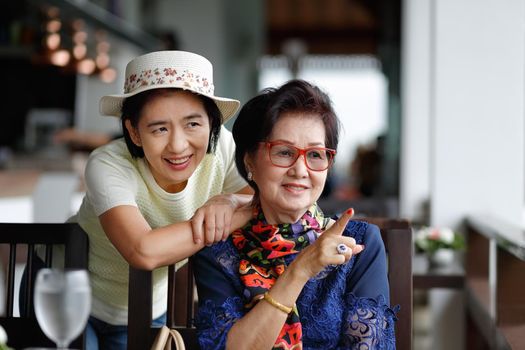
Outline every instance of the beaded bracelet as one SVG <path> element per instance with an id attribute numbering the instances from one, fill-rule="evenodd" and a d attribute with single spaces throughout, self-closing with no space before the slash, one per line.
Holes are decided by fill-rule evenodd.
<path id="1" fill-rule="evenodd" d="M 293 307 L 289 307 L 282 304 L 277 301 L 270 296 L 268 292 L 265 292 L 264 295 L 263 299 L 276 308 L 287 314 L 289 314 L 293 311 Z"/>

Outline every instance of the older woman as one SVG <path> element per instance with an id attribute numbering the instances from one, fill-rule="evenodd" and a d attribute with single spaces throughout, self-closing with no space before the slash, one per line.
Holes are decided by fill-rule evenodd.
<path id="1" fill-rule="evenodd" d="M 349 221 L 354 211 L 349 209 L 336 221 L 324 215 L 316 203 L 321 193 L 335 155 L 338 141 L 339 123 L 327 95 L 306 81 L 294 80 L 277 89 L 269 89 L 251 100 L 241 110 L 233 129 L 236 146 L 236 162 L 240 173 L 256 191 L 252 206 L 253 216 L 249 223 L 234 232 L 228 240 L 202 250 L 195 257 L 195 269 L 200 303 L 197 324 L 202 349 L 288 349 L 395 348 L 394 326 L 395 314 L 390 308 L 385 252 L 378 228 L 363 222 Z"/>

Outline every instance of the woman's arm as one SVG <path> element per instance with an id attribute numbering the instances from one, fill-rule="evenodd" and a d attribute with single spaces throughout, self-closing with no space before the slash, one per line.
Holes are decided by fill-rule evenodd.
<path id="1" fill-rule="evenodd" d="M 363 237 L 363 242 L 367 248 L 355 261 L 353 268 L 347 277 L 347 287 L 344 298 L 346 326 L 341 334 L 340 343 L 341 348 L 360 347 L 378 347 L 384 349 L 395 349 L 395 311 L 390 307 L 389 298 L 389 285 L 387 275 L 387 262 L 385 250 L 379 229 L 374 225 L 369 225 Z"/>
<path id="2" fill-rule="evenodd" d="M 225 240 L 236 227 L 232 229 L 232 220 L 233 214 L 237 209 L 247 205 L 253 200 L 253 190 L 249 185 L 234 193 L 232 194 L 223 194 L 212 197 L 200 208 L 195 213 L 191 220 L 191 224 L 193 232 L 193 239 L 196 244 L 200 244 L 203 240 L 205 245 L 209 245 L 220 240 Z"/>
<path id="3" fill-rule="evenodd" d="M 85 170 L 86 194 L 88 200 L 99 219 L 103 229 L 109 239 L 129 264 L 137 268 L 150 269 L 179 261 L 191 255 L 203 247 L 203 243 L 194 244 L 190 221 L 175 223 L 162 228 L 152 229 L 137 206 L 136 199 L 137 188 L 145 181 L 138 169 L 139 165 L 128 159 L 129 155 L 122 140 L 109 145 L 98 149 L 91 154 Z M 223 215 L 226 210 L 230 221 L 239 203 L 210 204 L 206 216 Z M 237 182 L 227 188 L 241 189 L 244 193 L 246 185 Z M 232 228 L 237 228 L 249 220 L 248 216 L 241 222 L 231 224 Z"/>
<path id="4" fill-rule="evenodd" d="M 137 207 L 129 205 L 121 205 L 108 210 L 99 216 L 101 224 L 107 236 L 128 263 L 134 267 L 150 270 L 177 262 L 192 255 L 203 247 L 204 243 L 194 243 L 193 238 L 193 232 L 189 221 L 172 224 L 161 228 L 152 229 Z M 251 208 L 238 209 L 232 216 L 231 228 L 236 229 L 245 224 L 251 216 Z"/>
<path id="5" fill-rule="evenodd" d="M 245 347 L 251 349 L 271 349 L 275 342 L 288 316 L 289 315 L 263 300 L 260 300 L 253 308 L 233 325 L 227 336 L 227 349 L 237 349 Z M 304 274 L 300 273 L 290 265 L 288 269 L 279 277 L 269 293 L 273 299 L 286 306 L 290 306 L 294 305 L 304 285 L 307 281 Z"/>
<path id="6" fill-rule="evenodd" d="M 309 279 L 315 276 L 328 265 L 345 263 L 355 254 L 361 253 L 363 246 L 357 245 L 353 238 L 341 236 L 354 211 L 348 211 L 313 244 L 302 251 L 277 280 L 269 292 L 272 298 L 285 306 L 292 307 L 295 303 L 304 286 Z M 270 349 L 274 344 L 284 324 L 288 315 L 262 298 L 244 317 L 237 321 L 228 333 L 227 348 L 234 349 L 242 348 L 259 349 Z M 340 243 L 344 243 L 351 248 L 345 255 L 337 254 L 336 246 Z"/>

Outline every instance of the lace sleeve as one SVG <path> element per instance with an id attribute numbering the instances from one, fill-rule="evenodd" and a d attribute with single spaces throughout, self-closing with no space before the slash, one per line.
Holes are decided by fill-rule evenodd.
<path id="1" fill-rule="evenodd" d="M 383 349 L 388 350 L 395 349 L 395 329 L 394 329 L 398 307 L 391 309 L 386 302 L 385 298 L 381 295 L 376 298 L 361 298 L 349 293 L 347 297 L 347 305 L 349 305 L 345 315 L 346 323 L 341 341 L 344 348 L 351 349 Z"/>
<path id="2" fill-rule="evenodd" d="M 202 350 L 215 349 L 226 349 L 226 344 L 227 334 L 236 321 L 243 316 L 243 306 L 240 297 L 232 297 L 225 300 L 222 305 L 217 305 L 211 300 L 207 300 L 203 305 L 199 306 L 196 322 L 199 343 Z"/>

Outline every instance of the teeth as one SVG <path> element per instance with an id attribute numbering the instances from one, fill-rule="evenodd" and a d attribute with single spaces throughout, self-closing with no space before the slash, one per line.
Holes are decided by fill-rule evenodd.
<path id="1" fill-rule="evenodd" d="M 286 185 L 286 187 L 296 190 L 303 190 L 306 188 L 304 187 L 294 186 Z"/>
<path id="2" fill-rule="evenodd" d="M 172 164 L 178 165 L 181 164 L 185 163 L 189 158 L 190 157 L 186 157 L 184 158 L 172 160 L 173 159 L 168 159 L 166 160 Z"/>

